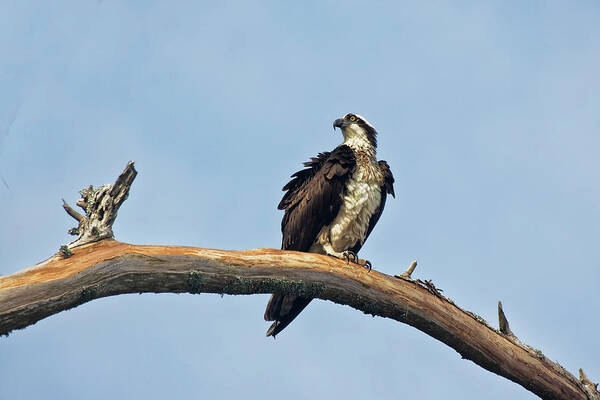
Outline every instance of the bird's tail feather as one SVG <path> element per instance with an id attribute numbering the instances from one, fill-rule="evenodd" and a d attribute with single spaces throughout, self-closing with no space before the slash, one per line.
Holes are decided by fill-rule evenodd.
<path id="1" fill-rule="evenodd" d="M 266 321 L 275 321 L 267 331 L 266 336 L 275 336 L 291 323 L 310 302 L 313 299 L 300 296 L 291 296 L 274 293 L 271 297 L 267 306 L 264 317 Z"/>

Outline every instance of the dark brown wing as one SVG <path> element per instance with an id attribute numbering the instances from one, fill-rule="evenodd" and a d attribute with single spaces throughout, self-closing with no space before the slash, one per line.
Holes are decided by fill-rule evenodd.
<path id="1" fill-rule="evenodd" d="M 343 199 L 345 183 L 355 169 L 356 163 L 353 151 L 347 145 L 341 145 L 330 153 L 322 153 L 317 157 L 306 163 L 307 168 L 292 175 L 293 179 L 282 189 L 287 191 L 277 208 L 286 211 L 282 220 L 282 249 L 302 251 L 308 251 L 322 227 L 331 223 L 337 214 L 342 203 Z"/>
<path id="2" fill-rule="evenodd" d="M 292 180 L 282 188 L 286 192 L 277 208 L 285 211 L 282 221 L 282 249 L 287 250 L 308 251 L 322 228 L 331 223 L 337 214 L 342 203 L 346 181 L 352 174 L 356 166 L 356 162 L 353 151 L 347 145 L 341 145 L 331 152 L 320 153 L 317 157 L 304 164 L 306 168 L 292 175 Z M 286 296 L 274 293 L 267 306 L 264 317 L 268 321 L 275 321 L 267 332 L 267 336 L 274 336 L 283 330 L 313 299 L 299 296 Z"/>
<path id="3" fill-rule="evenodd" d="M 378 162 L 380 168 L 384 175 L 384 183 L 381 187 L 381 198 L 379 207 L 376 211 L 371 217 L 364 240 L 362 242 L 360 241 L 351 249 L 354 253 L 358 253 L 364 243 L 367 239 L 374 228 L 380 217 L 382 213 L 385 206 L 387 194 L 391 194 L 395 199 L 394 187 L 393 189 L 394 178 L 387 162 L 382 160 Z"/>

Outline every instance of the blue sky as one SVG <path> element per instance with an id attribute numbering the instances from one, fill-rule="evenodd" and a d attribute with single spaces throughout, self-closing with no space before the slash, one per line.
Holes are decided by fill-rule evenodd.
<path id="1" fill-rule="evenodd" d="M 139 174 L 115 224 L 116 239 L 136 244 L 175 244 L 214 248 L 243 249 L 280 246 L 280 189 L 306 159 L 341 143 L 341 136 L 330 129 L 333 120 L 351 111 L 365 116 L 379 131 L 379 158 L 388 161 L 396 178 L 396 199 L 388 202 L 383 217 L 361 252 L 380 272 L 401 273 L 415 258 L 419 263 L 415 277 L 433 280 L 454 302 L 496 324 L 496 301 L 502 300 L 514 333 L 573 373 L 582 366 L 592 380 L 600 380 L 600 351 L 597 345 L 600 269 L 600 160 L 600 80 L 600 8 L 597 2 L 331 2 L 129 2 L 101 1 L 47 2 L 4 1 L 0 6 L 0 167 L 0 274 L 8 274 L 42 261 L 71 239 L 65 232 L 74 224 L 61 208 L 61 197 L 74 204 L 82 187 L 113 182 L 128 160 L 135 160 Z M 0 339 L 0 398 L 162 398 L 174 396 L 322 398 L 397 398 L 532 399 L 537 397 L 514 384 L 461 359 L 457 352 L 413 328 L 327 302 L 315 302 L 275 341 L 263 337 L 268 325 L 261 319 L 268 296 L 158 295 L 125 295 L 97 300 Z"/>

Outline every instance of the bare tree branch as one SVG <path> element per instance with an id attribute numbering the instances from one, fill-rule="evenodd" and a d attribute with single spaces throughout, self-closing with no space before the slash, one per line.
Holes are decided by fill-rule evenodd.
<path id="1" fill-rule="evenodd" d="M 587 378 L 579 380 L 538 351 L 520 343 L 517 339 L 492 328 L 475 315 L 463 310 L 420 281 L 395 278 L 329 257 L 314 254 L 266 249 L 243 251 L 230 251 L 183 247 L 130 245 L 112 240 L 104 240 L 73 249 L 69 259 L 58 254 L 32 268 L 0 278 L 0 335 L 28 326 L 43 318 L 97 298 L 127 293 L 207 293 L 246 294 L 278 292 L 319 298 L 350 306 L 366 313 L 394 319 L 414 327 L 454 348 L 462 357 L 521 385 L 544 399 L 600 399 L 598 392 L 592 390 Z"/>
<path id="2" fill-rule="evenodd" d="M 405 273 L 393 277 L 330 257 L 315 254 L 267 249 L 240 251 L 214 250 L 188 247 L 131 245 L 112 240 L 112 225 L 137 173 L 130 162 L 114 184 L 95 189 L 91 186 L 81 191 L 82 198 L 76 203 L 87 212 L 83 217 L 64 202 L 66 212 L 80 223 L 73 233 L 80 237 L 68 246 L 62 246 L 57 254 L 35 266 L 8 276 L 0 277 L 0 335 L 8 335 L 11 331 L 29 326 L 46 317 L 98 298 L 128 293 L 210 293 L 233 294 L 279 293 L 324 299 L 350 306 L 365 313 L 390 318 L 414 327 L 455 349 L 463 358 L 471 360 L 482 367 L 515 382 L 544 399 L 563 399 L 600 400 L 596 385 L 579 369 L 580 380 L 546 357 L 542 352 L 520 342 L 510 329 L 502 305 L 498 304 L 500 330 L 493 329 L 480 317 L 455 305 L 431 280 L 414 280 L 410 277 L 417 265 L 414 261 Z"/>

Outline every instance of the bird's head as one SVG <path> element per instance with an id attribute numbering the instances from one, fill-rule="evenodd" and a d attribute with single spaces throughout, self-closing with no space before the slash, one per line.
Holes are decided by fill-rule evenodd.
<path id="1" fill-rule="evenodd" d="M 333 128 L 340 128 L 344 137 L 344 143 L 352 147 L 369 147 L 374 150 L 377 146 L 377 138 L 376 140 L 377 133 L 373 126 L 368 121 L 358 114 L 349 113 L 343 117 L 335 120 L 333 124 Z"/>

